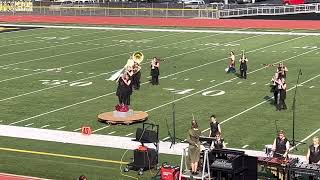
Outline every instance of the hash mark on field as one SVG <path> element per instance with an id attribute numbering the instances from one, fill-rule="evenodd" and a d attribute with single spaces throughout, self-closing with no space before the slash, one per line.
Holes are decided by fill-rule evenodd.
<path id="1" fill-rule="evenodd" d="M 74 129 L 73 131 L 78 131 L 82 128 L 76 128 L 78 129 Z"/>
<path id="2" fill-rule="evenodd" d="M 272 51 L 274 53 L 278 51 Z"/>
<path id="3" fill-rule="evenodd" d="M 243 82 L 241 81 L 236 84 L 241 84 Z"/>
<path id="4" fill-rule="evenodd" d="M 65 126 L 60 127 L 56 129 L 59 130 L 65 128 Z"/>
<path id="5" fill-rule="evenodd" d="M 104 129 L 110 127 L 109 125 L 95 130 L 93 131 L 91 132 L 95 133 L 96 132 Z"/>
<path id="6" fill-rule="evenodd" d="M 257 82 L 253 82 L 253 83 L 250 84 L 252 85 L 257 84 L 255 83 Z"/>
<path id="7" fill-rule="evenodd" d="M 128 133 L 130 134 L 124 135 L 127 137 L 133 135 L 133 133 Z"/>
<path id="8" fill-rule="evenodd" d="M 178 78 L 172 78 L 172 80 L 176 80 Z"/>
<path id="9" fill-rule="evenodd" d="M 166 137 L 161 140 L 165 141 L 168 140 L 170 137 Z"/>
<path id="10" fill-rule="evenodd" d="M 90 75 L 95 74 L 93 73 L 95 72 L 91 72 L 91 73 L 88 74 Z"/>
<path id="11" fill-rule="evenodd" d="M 0 124 L 1 123 L 4 121 L 0 120 Z"/>
<path id="12" fill-rule="evenodd" d="M 319 54 L 319 52 L 314 53 L 317 54 Z"/>
<path id="13" fill-rule="evenodd" d="M 76 74 L 82 74 L 84 72 L 79 72 Z"/>
<path id="14" fill-rule="evenodd" d="M 114 134 L 116 131 L 111 131 L 113 132 L 108 133 L 108 135 Z"/>
<path id="15" fill-rule="evenodd" d="M 29 123 L 31 124 L 26 124 L 25 127 L 28 127 L 34 124 L 35 123 Z"/>
<path id="16" fill-rule="evenodd" d="M 71 73 L 73 71 L 67 71 L 69 72 L 65 72 L 67 73 Z"/>
<path id="17" fill-rule="evenodd" d="M 188 77 L 187 79 L 183 79 L 186 81 L 190 80 L 189 79 Z"/>
<path id="18" fill-rule="evenodd" d="M 311 86 L 308 88 L 314 88 L 316 86 Z"/>
<path id="19" fill-rule="evenodd" d="M 250 145 L 245 145 L 243 146 L 242 147 L 242 148 L 246 148 Z"/>
<path id="20" fill-rule="evenodd" d="M 267 83 L 265 84 L 266 86 L 270 84 L 271 83 Z"/>
<path id="21" fill-rule="evenodd" d="M 23 69 L 24 71 L 28 71 L 30 69 Z"/>
<path id="22" fill-rule="evenodd" d="M 266 52 L 264 50 L 260 52 Z"/>
<path id="23" fill-rule="evenodd" d="M 203 80 L 204 79 L 199 79 L 195 81 L 199 81 L 198 82 Z"/>
<path id="24" fill-rule="evenodd" d="M 209 82 L 214 82 L 216 80 L 212 80 Z"/>
<path id="25" fill-rule="evenodd" d="M 51 125 L 45 125 L 39 128 L 45 128 Z"/>

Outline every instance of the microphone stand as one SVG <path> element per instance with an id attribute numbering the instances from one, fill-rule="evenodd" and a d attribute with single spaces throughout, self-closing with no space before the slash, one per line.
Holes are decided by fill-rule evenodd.
<path id="1" fill-rule="evenodd" d="M 172 121 L 173 131 L 173 135 L 169 138 L 171 139 L 171 143 L 170 148 L 175 144 L 177 143 L 176 141 L 177 139 L 181 141 L 183 140 L 181 139 L 176 137 L 176 117 L 175 119 L 176 115 L 175 102 L 175 95 L 173 91 L 173 95 L 172 108 Z"/>
<path id="2" fill-rule="evenodd" d="M 295 148 L 295 150 L 298 150 L 296 146 L 297 144 L 297 142 L 300 144 L 306 144 L 306 143 L 298 141 L 297 141 L 295 139 L 295 127 L 296 111 L 296 96 L 298 88 L 298 83 L 299 85 L 300 76 L 302 75 L 302 71 L 300 68 L 298 75 L 296 83 L 294 95 L 293 100 L 292 108 L 293 112 L 292 117 L 292 137 L 291 146 Z"/>

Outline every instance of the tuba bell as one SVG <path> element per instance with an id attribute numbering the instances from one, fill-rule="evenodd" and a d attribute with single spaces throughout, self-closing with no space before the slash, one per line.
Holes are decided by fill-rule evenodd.
<path id="1" fill-rule="evenodd" d="M 143 62 L 144 56 L 142 52 L 135 52 L 134 54 L 133 52 L 132 59 L 133 61 L 139 64 L 141 64 L 142 60 Z"/>

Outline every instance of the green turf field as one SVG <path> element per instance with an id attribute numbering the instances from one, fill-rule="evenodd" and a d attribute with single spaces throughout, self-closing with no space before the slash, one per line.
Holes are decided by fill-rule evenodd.
<path id="1" fill-rule="evenodd" d="M 177 136 L 184 139 L 193 114 L 199 123 L 204 135 L 208 134 L 209 120 L 210 114 L 216 114 L 219 122 L 223 122 L 222 127 L 223 135 L 229 147 L 262 150 L 265 144 L 271 144 L 275 136 L 274 120 L 278 120 L 278 127 L 287 131 L 287 137 L 291 139 L 292 103 L 296 78 L 300 67 L 303 73 L 297 95 L 296 138 L 310 143 L 309 134 L 320 135 L 317 131 L 320 127 L 319 118 L 319 103 L 320 75 L 319 70 L 320 36 L 265 35 L 186 32 L 161 32 L 73 29 L 40 28 L 29 30 L 0 33 L 0 77 L 0 124 L 69 131 L 78 131 L 82 125 L 90 125 L 96 134 L 133 137 L 136 129 L 142 124 L 127 126 L 108 126 L 97 121 L 97 114 L 107 111 L 112 111 L 117 102 L 115 94 L 116 83 L 105 80 L 124 65 L 131 54 L 135 51 L 142 51 L 147 59 L 157 56 L 164 60 L 161 64 L 160 71 L 161 75 L 160 86 L 151 86 L 148 82 L 150 72 L 148 59 L 143 62 L 142 77 L 142 87 L 132 95 L 132 109 L 149 112 L 149 121 L 160 125 L 160 138 L 165 139 L 168 135 L 167 120 L 170 126 L 172 118 L 172 100 L 175 93 Z M 0 171 L 58 179 L 71 179 L 82 173 L 92 175 L 93 179 L 127 179 L 119 174 L 119 164 L 85 161 L 1 151 L 0 156 L 4 163 L 0 165 Z M 124 150 L 98 148 L 1 137 L 1 147 L 85 156 L 119 161 Z M 276 68 L 261 66 L 262 63 L 274 63 L 283 61 L 289 70 L 288 76 L 287 111 L 276 112 L 274 107 L 267 99 L 271 95 L 269 85 L 270 80 Z M 232 49 L 238 55 L 237 60 L 243 48 L 249 60 L 248 80 L 242 80 L 233 74 L 226 74 L 224 70 L 228 63 L 227 57 Z M 307 146 L 302 144 L 294 154 L 305 154 Z M 28 168 L 18 165 L 28 160 Z M 125 160 L 130 161 L 130 155 L 126 154 Z M 170 156 L 163 156 L 166 162 Z M 178 157 L 174 157 L 174 162 L 178 162 Z M 46 173 L 49 168 L 54 170 Z"/>

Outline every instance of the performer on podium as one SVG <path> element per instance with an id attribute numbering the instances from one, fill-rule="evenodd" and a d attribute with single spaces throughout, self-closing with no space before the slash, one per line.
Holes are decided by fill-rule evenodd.
<path id="1" fill-rule="evenodd" d="M 188 154 L 191 165 L 191 171 L 192 175 L 197 175 L 198 173 L 197 174 L 198 163 L 200 159 L 200 142 L 199 138 L 201 134 L 201 132 L 198 128 L 198 125 L 196 120 L 192 120 L 191 127 L 188 132 L 187 141 L 189 143 Z"/>
<path id="2" fill-rule="evenodd" d="M 118 96 L 119 104 L 122 105 L 130 105 L 130 96 L 132 91 L 131 90 L 131 80 L 129 79 L 129 75 L 128 73 L 124 73 L 119 79 L 118 82 L 118 86 L 116 94 Z"/>

